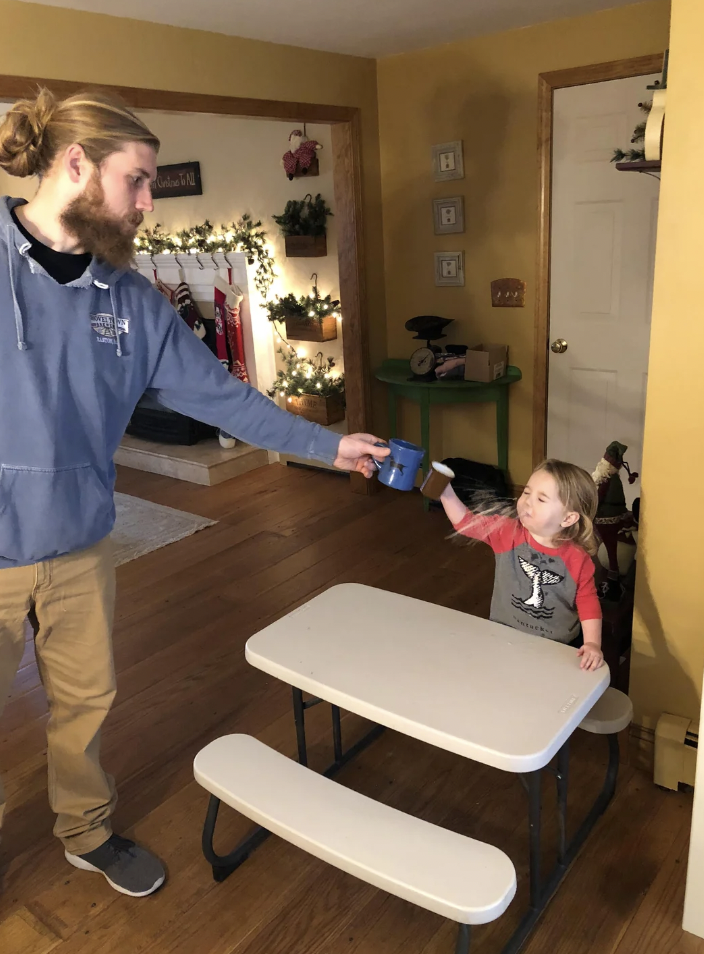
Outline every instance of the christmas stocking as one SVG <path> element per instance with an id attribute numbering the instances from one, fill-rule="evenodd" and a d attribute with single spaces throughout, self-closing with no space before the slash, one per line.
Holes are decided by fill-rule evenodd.
<path id="1" fill-rule="evenodd" d="M 173 294 L 173 302 L 174 306 L 183 319 L 194 332 L 201 341 L 205 336 L 206 330 L 201 316 L 192 298 L 189 286 L 181 274 L 181 279 Z"/>
<path id="2" fill-rule="evenodd" d="M 230 369 L 230 361 L 228 353 L 226 328 L 227 316 L 227 304 L 226 304 L 229 286 L 216 274 L 214 286 L 214 310 L 216 337 L 216 355 L 221 362 L 226 368 Z"/>
<path id="3" fill-rule="evenodd" d="M 173 304 L 173 291 L 161 281 L 158 277 L 156 269 L 154 269 L 154 287 L 162 294 L 166 297 L 169 302 Z"/>
<path id="4" fill-rule="evenodd" d="M 226 299 L 225 306 L 227 339 L 230 358 L 230 372 L 244 382 L 249 382 L 245 359 L 243 332 L 241 321 L 240 306 L 244 296 L 239 288 L 230 283 L 229 291 Z"/>

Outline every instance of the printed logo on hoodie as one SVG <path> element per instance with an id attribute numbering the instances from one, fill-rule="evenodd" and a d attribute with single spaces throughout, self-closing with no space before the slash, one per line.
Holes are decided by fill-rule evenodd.
<path id="1" fill-rule="evenodd" d="M 116 343 L 115 320 L 113 315 L 105 313 L 98 313 L 90 315 L 91 326 L 97 336 L 97 340 L 102 343 L 110 343 L 114 345 Z M 117 326 L 120 334 L 129 333 L 129 319 L 125 318 L 117 318 Z"/>

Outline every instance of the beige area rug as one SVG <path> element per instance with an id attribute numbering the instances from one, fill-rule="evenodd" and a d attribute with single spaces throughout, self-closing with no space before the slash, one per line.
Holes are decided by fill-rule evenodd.
<path id="1" fill-rule="evenodd" d="M 214 525 L 216 521 L 154 503 L 132 496 L 115 492 L 116 523 L 111 536 L 114 546 L 116 566 L 119 566 L 188 536 L 204 528 Z"/>

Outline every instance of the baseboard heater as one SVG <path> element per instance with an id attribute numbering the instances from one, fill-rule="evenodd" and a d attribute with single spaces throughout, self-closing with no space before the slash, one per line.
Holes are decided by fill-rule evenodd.
<path id="1" fill-rule="evenodd" d="M 655 784 L 671 790 L 678 790 L 680 785 L 694 787 L 699 733 L 699 725 L 688 718 L 663 713 L 659 719 L 655 730 L 654 773 Z"/>

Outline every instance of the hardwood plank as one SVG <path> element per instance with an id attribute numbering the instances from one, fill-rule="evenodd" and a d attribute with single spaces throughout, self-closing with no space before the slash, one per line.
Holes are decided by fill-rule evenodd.
<path id="1" fill-rule="evenodd" d="M 664 954 L 704 954 L 704 940 L 682 930 L 682 916 L 685 889 L 684 874 L 687 866 L 689 842 L 689 811 L 687 821 L 681 828 L 678 837 L 674 838 L 669 852 L 659 871 L 651 889 L 644 898 L 633 920 L 625 926 L 619 945 L 614 950 L 614 954 L 639 954 L 648 949 Z"/>
<path id="2" fill-rule="evenodd" d="M 48 928 L 25 908 L 13 914 L 8 918 L 0 923 L 0 950 L 9 954 L 48 954 L 60 944 L 60 939 Z"/>

